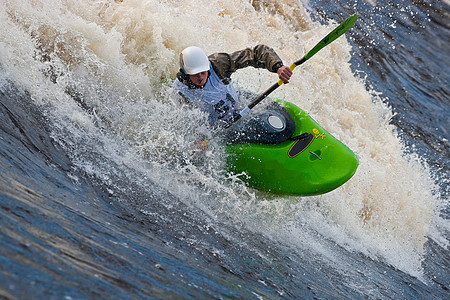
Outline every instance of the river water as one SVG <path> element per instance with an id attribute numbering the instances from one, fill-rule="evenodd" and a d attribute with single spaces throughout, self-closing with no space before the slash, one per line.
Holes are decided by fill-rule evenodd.
<path id="1" fill-rule="evenodd" d="M 449 221 L 449 73 L 450 7 L 448 1 L 321 1 L 147 0 L 99 1 L 0 0 L 0 22 L 0 295 L 0 299 L 311 299 L 448 299 L 450 286 Z M 355 175 L 344 185 L 325 195 L 310 197 L 278 196 L 251 190 L 236 177 L 224 171 L 226 151 L 200 111 L 184 108 L 170 86 L 176 73 L 178 53 L 187 46 L 200 45 L 208 53 L 238 50 L 261 43 L 272 46 L 287 65 L 299 59 L 339 23 L 355 12 L 360 17 L 353 28 L 295 70 L 290 83 L 279 88 L 271 95 L 297 104 L 356 153 L 361 163 Z M 277 81 L 276 75 L 261 69 L 246 68 L 235 73 L 232 78 L 238 90 L 260 93 Z M 210 140 L 208 148 L 199 154 L 191 146 L 200 137 Z"/>

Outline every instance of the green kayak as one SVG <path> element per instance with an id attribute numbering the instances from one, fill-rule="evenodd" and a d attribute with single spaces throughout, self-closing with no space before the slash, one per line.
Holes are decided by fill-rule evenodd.
<path id="1" fill-rule="evenodd" d="M 226 147 L 228 155 L 227 160 L 228 171 L 239 176 L 250 187 L 271 193 L 297 195 L 314 195 L 323 194 L 338 188 L 352 177 L 358 166 L 358 158 L 349 148 L 326 131 L 304 111 L 290 102 L 279 101 L 278 108 L 274 108 L 264 111 L 257 117 L 237 128 L 233 131 L 241 133 L 231 138 Z"/>

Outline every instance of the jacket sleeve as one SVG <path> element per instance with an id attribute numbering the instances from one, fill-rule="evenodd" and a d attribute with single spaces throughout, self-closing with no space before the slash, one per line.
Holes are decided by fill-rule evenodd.
<path id="1" fill-rule="evenodd" d="M 216 53 L 209 56 L 209 60 L 211 61 L 214 70 L 221 79 L 228 78 L 230 77 L 232 73 L 239 69 L 251 66 L 257 68 L 265 68 L 271 72 L 276 72 L 283 64 L 280 58 L 272 48 L 265 45 L 258 45 L 253 48 L 249 48 L 237 51 L 230 54 L 226 53 Z"/>

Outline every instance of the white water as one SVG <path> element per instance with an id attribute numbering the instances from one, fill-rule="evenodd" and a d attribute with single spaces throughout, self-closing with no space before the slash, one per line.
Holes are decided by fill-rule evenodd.
<path id="1" fill-rule="evenodd" d="M 30 92 L 35 102 L 45 110 L 54 129 L 53 137 L 69 151 L 75 166 L 96 177 L 113 192 L 116 188 L 125 191 L 127 187 L 117 181 L 130 178 L 144 188 L 161 190 L 161 202 L 165 191 L 169 191 L 181 201 L 204 210 L 210 217 L 258 232 L 289 248 L 312 251 L 348 272 L 342 258 L 324 245 L 318 235 L 353 252 L 360 252 L 374 259 L 383 261 L 420 278 L 423 246 L 430 232 L 436 240 L 441 239 L 437 225 L 443 221 L 437 216 L 438 201 L 429 171 L 414 154 L 406 155 L 401 140 L 396 136 L 394 127 L 388 124 L 391 113 L 375 92 L 367 92 L 363 80 L 350 69 L 351 47 L 344 36 L 335 41 L 295 71 L 290 84 L 280 88 L 272 95 L 291 101 L 303 108 L 331 133 L 352 149 L 359 157 L 360 165 L 354 177 L 340 188 L 323 196 L 303 198 L 271 196 L 247 189 L 238 181 L 230 182 L 223 170 L 223 149 L 206 127 L 203 115 L 197 111 L 188 111 L 178 104 L 170 83 L 178 69 L 177 62 L 178 53 L 188 45 L 199 45 L 208 53 L 220 51 L 229 52 L 262 43 L 272 46 L 287 64 L 300 58 L 337 25 L 326 26 L 311 22 L 300 2 L 283 0 L 264 11 L 258 11 L 245 1 L 92 1 L 13 1 L 1 0 L 0 63 L 15 83 Z M 261 92 L 278 79 L 268 71 L 249 68 L 232 75 L 236 85 L 254 92 Z M 202 134 L 212 141 L 202 164 L 193 164 L 191 144 Z M 92 112 L 85 112 L 65 91 L 68 87 L 84 95 L 84 100 Z M 56 82 L 52 83 L 45 74 L 56 73 Z M 442 239 L 440 245 L 449 246 Z"/>

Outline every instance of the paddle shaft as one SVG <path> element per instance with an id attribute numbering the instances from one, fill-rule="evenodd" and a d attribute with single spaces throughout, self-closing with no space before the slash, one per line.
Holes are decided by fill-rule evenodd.
<path id="1" fill-rule="evenodd" d="M 279 79 L 279 81 L 273 85 L 263 93 L 252 101 L 248 106 L 249 109 L 251 109 L 265 98 L 280 86 L 285 82 L 283 80 Z M 292 72 L 294 69 L 294 68 L 304 63 L 307 60 L 304 56 L 302 59 L 296 62 L 291 64 L 289 68 Z"/>
<path id="2" fill-rule="evenodd" d="M 294 68 L 302 64 L 323 48 L 329 44 L 342 35 L 354 25 L 357 19 L 357 13 L 348 18 L 325 37 L 312 49 L 301 59 L 291 64 L 288 68 L 293 72 Z M 251 109 L 285 82 L 280 79 L 263 93 L 253 100 L 248 106 L 238 113 L 234 115 L 231 119 L 225 126 L 227 128 L 232 124 L 248 113 Z"/>

